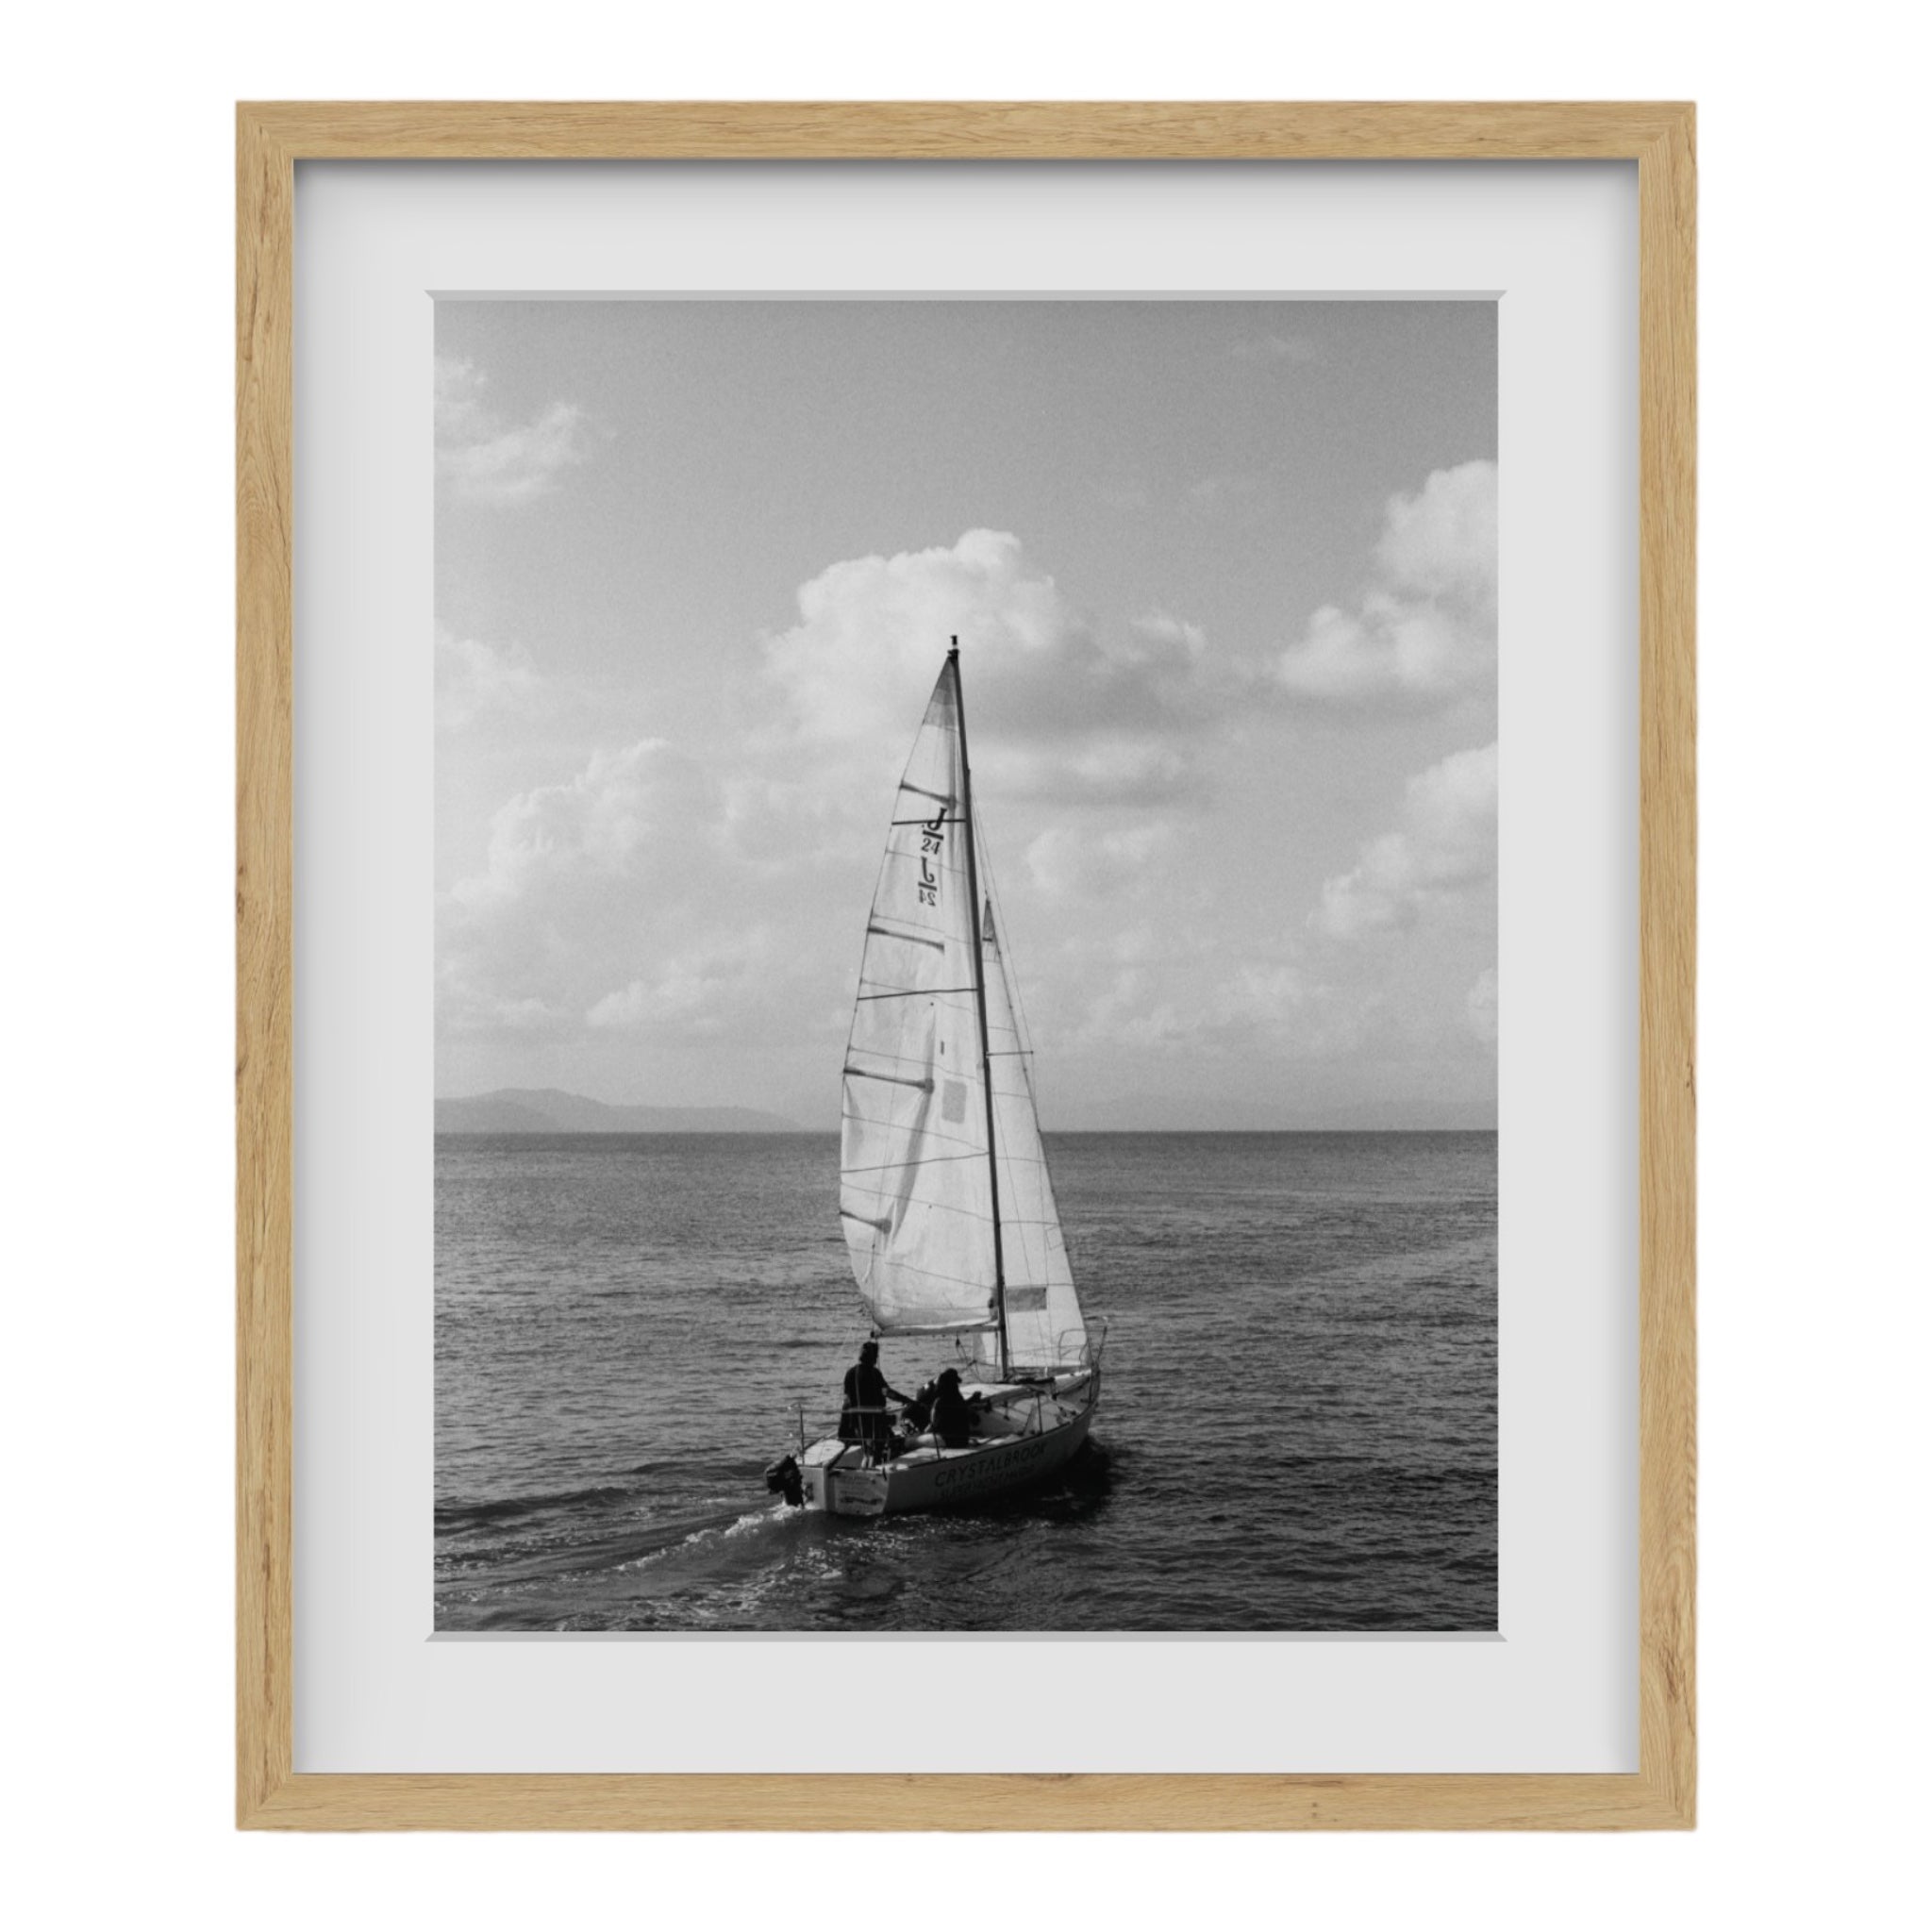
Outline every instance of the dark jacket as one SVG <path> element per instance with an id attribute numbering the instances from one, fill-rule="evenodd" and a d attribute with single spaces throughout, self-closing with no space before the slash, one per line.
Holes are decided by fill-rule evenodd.
<path id="1" fill-rule="evenodd" d="M 891 1436 L 891 1415 L 886 1411 L 888 1400 L 904 1402 L 905 1398 L 890 1387 L 877 1365 L 861 1361 L 846 1372 L 843 1386 L 843 1403 L 839 1430 L 841 1441 L 881 1443 Z"/>
<path id="2" fill-rule="evenodd" d="M 967 1447 L 974 1416 L 974 1409 L 962 1394 L 957 1383 L 947 1383 L 941 1386 L 934 1395 L 930 1425 L 944 1446 L 953 1448 Z"/>

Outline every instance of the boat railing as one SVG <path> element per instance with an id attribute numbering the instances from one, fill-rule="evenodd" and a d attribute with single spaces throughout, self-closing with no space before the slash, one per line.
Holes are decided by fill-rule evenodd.
<path id="1" fill-rule="evenodd" d="M 1096 1317 L 1086 1324 L 1082 1340 L 1077 1352 L 1079 1364 L 1082 1368 L 1094 1369 L 1100 1365 L 1108 1335 L 1108 1325 L 1106 1317 Z M 1059 1338 L 1059 1352 L 1064 1357 L 1068 1352 L 1068 1341 L 1076 1331 L 1069 1330 Z"/>

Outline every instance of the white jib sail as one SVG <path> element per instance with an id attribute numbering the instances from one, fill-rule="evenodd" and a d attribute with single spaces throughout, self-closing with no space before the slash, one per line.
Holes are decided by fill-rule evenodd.
<path id="1" fill-rule="evenodd" d="M 992 908 L 991 876 L 983 839 L 979 846 L 979 881 L 986 897 L 982 919 L 987 1024 L 994 1104 L 1007 1341 L 1009 1365 L 1016 1371 L 1074 1366 L 1081 1361 L 1086 1333 L 1060 1224 L 1040 1127 L 1031 1077 L 1031 1054 Z"/>
<path id="2" fill-rule="evenodd" d="M 867 926 L 854 1020 L 843 1068 L 841 1215 L 859 1291 L 876 1326 L 889 1334 L 988 1329 L 997 1319 L 987 1119 L 974 992 L 973 917 L 964 841 L 964 780 L 955 666 L 950 660 L 939 678 L 895 798 L 883 864 Z"/>

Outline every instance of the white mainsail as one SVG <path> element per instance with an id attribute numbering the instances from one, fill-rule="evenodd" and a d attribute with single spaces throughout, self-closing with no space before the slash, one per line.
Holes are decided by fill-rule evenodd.
<path id="1" fill-rule="evenodd" d="M 938 681 L 895 798 L 886 851 L 867 927 L 855 1015 L 843 1070 L 841 1213 L 860 1293 L 880 1331 L 903 1333 L 986 1328 L 997 1322 L 986 1114 L 974 986 L 974 935 L 964 836 L 964 774 L 954 669 L 950 661 Z"/>
<path id="2" fill-rule="evenodd" d="M 969 854 L 970 791 L 956 656 L 939 677 L 898 791 L 867 930 L 855 1016 L 844 1064 L 841 1212 L 856 1277 L 873 1323 L 883 1332 L 971 1335 L 975 1356 L 1001 1368 L 1041 1369 L 1078 1361 L 1085 1338 L 1038 1126 L 1024 1040 L 989 902 L 982 934 L 973 891 L 991 891 L 980 842 Z M 988 1108 L 986 1072 L 991 1067 L 992 1102 Z"/>

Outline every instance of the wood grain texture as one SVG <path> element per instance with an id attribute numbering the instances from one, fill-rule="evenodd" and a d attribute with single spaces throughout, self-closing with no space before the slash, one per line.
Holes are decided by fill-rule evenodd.
<path id="1" fill-rule="evenodd" d="M 247 1822 L 289 1778 L 292 1757 L 292 171 L 286 149 L 243 111 L 237 126 L 237 1797 L 239 1817 Z"/>
<path id="2" fill-rule="evenodd" d="M 1695 115 L 1678 103 L 272 103 L 237 109 L 237 1822 L 252 1829 L 1679 1829 L 1694 1823 Z M 1641 429 L 1640 1770 L 1629 1775 L 296 1775 L 292 1771 L 292 171 L 301 158 L 1632 159 L 1639 165 Z"/>
<path id="3" fill-rule="evenodd" d="M 1643 1770 L 1687 1825 L 1695 1821 L 1695 116 L 1688 108 L 1643 156 L 1640 165 L 1640 1744 Z"/>
<path id="4" fill-rule="evenodd" d="M 251 104 L 242 108 L 272 138 L 302 158 L 783 158 L 990 159 L 1632 158 L 1665 137 L 1689 110 L 1658 103 L 921 102 L 829 103 L 659 102 L 493 103 L 289 102 Z"/>
<path id="5" fill-rule="evenodd" d="M 482 1830 L 718 1830 L 1123 1831 L 1650 1829 L 1684 1823 L 1641 1775 L 1407 1775 L 1040 1774 L 972 1775 L 298 1775 L 288 1780 L 246 1824 L 264 1828 Z"/>

